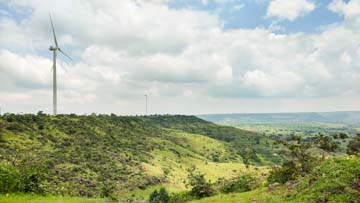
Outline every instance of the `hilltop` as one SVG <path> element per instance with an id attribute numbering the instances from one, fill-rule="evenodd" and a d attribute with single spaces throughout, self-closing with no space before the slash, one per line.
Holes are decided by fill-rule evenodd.
<path id="1" fill-rule="evenodd" d="M 127 117 L 112 115 L 93 115 L 89 116 L 67 115 L 50 116 L 40 113 L 36 115 L 21 115 L 7 114 L 0 117 L 0 144 L 1 166 L 3 171 L 13 171 L 15 177 L 23 175 L 27 176 L 23 185 L 18 188 L 25 192 L 43 192 L 55 195 L 97 197 L 110 196 L 119 199 L 132 200 L 147 198 L 148 193 L 160 185 L 166 185 L 172 192 L 186 190 L 185 185 L 188 168 L 195 166 L 199 171 L 203 172 L 210 181 L 215 181 L 220 178 L 230 178 L 251 171 L 259 173 L 267 168 L 262 165 L 271 165 L 282 162 L 282 158 L 273 156 L 274 151 L 282 149 L 272 140 L 251 132 L 231 127 L 221 126 L 198 118 L 194 116 L 149 116 Z M 246 167 L 243 160 L 251 166 Z"/>

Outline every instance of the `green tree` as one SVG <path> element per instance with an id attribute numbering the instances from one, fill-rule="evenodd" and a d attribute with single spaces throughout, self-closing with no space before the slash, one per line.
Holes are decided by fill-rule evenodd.
<path id="1" fill-rule="evenodd" d="M 268 183 L 286 183 L 287 181 L 294 180 L 297 178 L 298 171 L 297 170 L 296 164 L 292 161 L 288 161 L 283 164 L 282 167 L 273 167 L 267 179 Z"/>
<path id="2" fill-rule="evenodd" d="M 165 188 L 161 188 L 159 191 L 159 192 L 156 190 L 151 193 L 149 199 L 149 203 L 168 203 L 170 199 L 169 195 Z"/>
<path id="3" fill-rule="evenodd" d="M 170 198 L 168 193 L 165 188 L 162 188 L 159 190 L 159 194 L 158 192 L 160 202 L 158 203 L 168 203 Z"/>
<path id="4" fill-rule="evenodd" d="M 193 168 L 188 169 L 188 186 L 191 186 L 192 189 L 191 190 L 192 195 L 196 196 L 197 198 L 201 198 L 210 196 L 214 194 L 214 191 L 210 183 L 211 182 L 206 181 L 205 176 L 205 175 L 195 170 L 194 166 Z"/>
<path id="5" fill-rule="evenodd" d="M 149 203 L 158 203 L 159 201 L 158 197 L 159 197 L 158 191 L 156 190 L 154 191 L 150 194 L 149 201 Z"/>
<path id="6" fill-rule="evenodd" d="M 352 155 L 356 155 L 360 153 L 360 134 L 358 133 L 355 138 L 351 141 L 349 143 L 347 147 L 347 154 Z"/>
<path id="7" fill-rule="evenodd" d="M 334 152 L 338 147 L 337 143 L 333 141 L 332 140 L 329 136 L 325 136 L 321 134 L 321 135 L 318 136 L 314 138 L 314 144 L 318 146 L 317 147 L 327 152 Z"/>
<path id="8" fill-rule="evenodd" d="M 243 192 L 250 191 L 259 186 L 258 185 L 256 178 L 253 177 L 249 175 L 243 175 L 231 181 L 223 186 L 221 190 L 225 193 L 238 192 Z"/>
<path id="9" fill-rule="evenodd" d="M 20 175 L 18 170 L 12 166 L 8 164 L 0 164 L 0 193 L 3 193 L 16 192 L 20 190 Z"/>

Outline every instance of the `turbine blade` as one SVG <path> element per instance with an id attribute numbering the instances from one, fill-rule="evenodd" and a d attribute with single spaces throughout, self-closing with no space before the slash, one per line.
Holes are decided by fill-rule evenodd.
<path id="1" fill-rule="evenodd" d="M 55 41 L 56 48 L 58 48 L 58 44 L 56 36 L 54 27 L 52 19 L 50 12 L 49 15 L 52 27 L 53 34 L 54 38 L 54 43 Z"/>
<path id="2" fill-rule="evenodd" d="M 73 61 L 73 59 L 64 52 L 59 48 L 58 50 L 64 55 L 68 58 Z"/>

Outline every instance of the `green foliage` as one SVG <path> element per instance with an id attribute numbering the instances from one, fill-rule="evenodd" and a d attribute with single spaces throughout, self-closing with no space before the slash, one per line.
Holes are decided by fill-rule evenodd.
<path id="1" fill-rule="evenodd" d="M 350 155 L 356 155 L 360 153 L 360 134 L 357 134 L 355 138 L 351 141 L 349 143 L 347 147 L 347 153 Z"/>
<path id="2" fill-rule="evenodd" d="M 296 143 L 288 143 L 287 146 L 290 151 L 291 159 L 292 164 L 287 166 L 288 167 L 292 166 L 296 168 L 293 169 L 295 170 L 297 175 L 303 176 L 310 172 L 315 165 L 316 163 L 316 158 L 312 156 L 309 150 L 312 146 L 313 143 L 304 142 L 299 136 L 293 136 L 292 140 L 293 139 Z"/>
<path id="3" fill-rule="evenodd" d="M 221 189 L 222 192 L 225 193 L 241 192 L 245 192 L 250 191 L 258 187 L 259 185 L 256 178 L 252 176 L 248 175 L 242 175 L 242 176 L 235 178 L 230 181 L 224 185 Z"/>
<path id="4" fill-rule="evenodd" d="M 25 194 L 18 193 L 14 194 L 7 194 L 1 195 L 0 193 L 0 202 L 3 203 L 112 203 L 112 201 L 106 199 L 102 199 L 98 198 L 99 199 L 91 198 L 70 197 L 59 196 L 41 195 L 29 194 Z"/>
<path id="5" fill-rule="evenodd" d="M 297 178 L 298 174 L 297 168 L 294 162 L 292 161 L 288 161 L 283 164 L 282 167 L 273 167 L 267 179 L 267 180 L 269 184 L 276 183 L 285 183 L 291 180 L 295 180 Z"/>
<path id="6" fill-rule="evenodd" d="M 338 147 L 337 143 L 333 141 L 332 141 L 331 137 L 327 136 L 325 136 L 321 134 L 321 135 L 318 136 L 314 138 L 314 144 L 317 144 L 318 147 L 323 150 L 329 152 L 334 152 Z M 340 136 L 341 138 L 341 135 Z"/>
<path id="7" fill-rule="evenodd" d="M 286 144 L 286 145 L 290 151 L 291 159 L 283 164 L 281 167 L 275 167 L 270 171 L 270 175 L 268 177 L 268 183 L 276 183 L 274 182 L 282 183 L 286 183 L 287 181 L 294 180 L 301 176 L 305 176 L 306 175 L 313 170 L 314 167 L 318 164 L 320 160 L 319 160 L 309 152 L 311 148 L 316 147 L 323 150 L 327 152 L 331 152 L 337 150 L 337 144 L 332 141 L 331 137 L 322 135 L 320 135 L 311 140 L 306 142 L 299 136 L 293 135 L 292 139 L 295 141 Z"/>
<path id="8" fill-rule="evenodd" d="M 40 184 L 41 184 L 42 180 L 42 173 L 40 169 L 33 167 L 23 166 L 21 170 L 20 181 L 21 179 L 23 190 L 23 192 L 28 193 L 42 193 L 43 191 Z"/>
<path id="9" fill-rule="evenodd" d="M 360 199 L 360 190 L 356 186 L 359 179 L 360 165 L 360 158 L 352 158 L 343 159 L 338 158 L 330 159 L 321 164 L 317 167 L 301 181 L 298 187 L 290 194 L 289 199 L 291 200 L 295 200 L 299 202 L 351 202 L 358 203 Z"/>
<path id="10" fill-rule="evenodd" d="M 41 179 L 40 171 L 36 168 L 29 166 L 24 165 L 21 167 L 16 167 L 12 165 L 8 164 L 0 164 L 0 193 L 22 192 L 41 193 L 43 192 L 40 185 Z"/>
<path id="11" fill-rule="evenodd" d="M 18 187 L 17 191 L 40 193 L 44 192 L 56 195 L 87 196 L 112 196 L 114 188 L 134 189 L 158 183 L 159 179 L 147 176 L 143 172 L 141 163 L 151 159 L 150 151 L 158 146 L 153 140 L 165 131 L 139 118 L 131 117 L 113 117 L 104 115 L 94 116 L 59 115 L 55 117 L 40 113 L 36 115 L 23 115 L 5 114 L 0 120 L 6 128 L 0 135 L 5 141 L 0 143 L 1 163 L 10 163 L 20 173 L 21 187 Z"/>
<path id="12" fill-rule="evenodd" d="M 251 148 L 257 142 L 253 138 L 256 134 L 234 128 L 221 126 L 190 116 L 167 116 L 125 117 L 113 115 L 92 115 L 88 116 L 68 115 L 50 116 L 40 112 L 36 115 L 28 114 L 23 115 L 7 114 L 0 117 L 0 136 L 3 140 L 0 144 L 0 164 L 10 165 L 18 175 L 14 179 L 18 181 L 11 191 L 70 196 L 101 197 L 117 198 L 124 201 L 134 198 L 127 194 L 131 191 L 140 190 L 164 183 L 174 184 L 176 180 L 176 186 L 183 187 L 187 177 L 185 169 L 194 164 L 201 164 L 199 169 L 209 175 L 208 179 L 216 179 L 220 172 L 226 171 L 227 167 L 231 167 L 232 172 L 224 175 L 229 177 L 235 168 L 242 168 L 240 147 L 246 143 L 248 153 L 254 155 L 249 162 L 255 162 L 253 157 L 260 156 L 264 161 L 266 154 L 271 154 L 269 148 L 262 147 L 263 139 L 258 137 L 259 144 L 257 150 Z M 209 195 L 211 183 L 203 181 L 194 188 L 198 197 Z M 192 194 L 179 197 L 181 198 L 194 198 Z M 189 134 L 191 132 L 198 133 L 197 135 Z M 209 169 L 204 167 L 205 163 L 208 165 Z M 127 196 L 122 200 L 124 192 Z"/>
<path id="13" fill-rule="evenodd" d="M 203 175 L 194 168 L 189 168 L 191 169 L 188 169 L 189 174 L 188 175 L 188 186 L 192 187 L 191 188 L 191 194 L 196 197 L 199 198 L 207 197 L 213 195 L 215 191 L 214 190 L 210 182 L 206 181 L 204 173 Z"/>
<path id="14" fill-rule="evenodd" d="M 198 118 L 194 116 L 172 116 L 150 116 L 145 118 L 155 125 L 165 128 L 175 129 L 190 133 L 197 134 L 205 135 L 214 139 L 220 140 L 229 143 L 239 156 L 240 156 L 244 159 L 246 163 L 260 164 L 264 164 L 263 160 L 272 163 L 281 163 L 285 157 L 279 156 L 273 156 L 272 152 L 275 141 L 269 138 L 265 137 L 253 132 L 243 130 L 228 126 L 223 126 L 212 123 Z M 269 145 L 265 145 L 266 142 Z M 262 157 L 263 159 L 259 158 Z"/>
<path id="15" fill-rule="evenodd" d="M 183 192 L 182 192 L 171 195 L 169 202 L 170 203 L 180 203 L 189 202 L 189 201 L 197 199 L 195 196 L 193 196 L 191 192 L 185 191 Z"/>
<path id="16" fill-rule="evenodd" d="M 0 193 L 7 193 L 19 191 L 20 187 L 20 175 L 19 171 L 15 168 L 8 164 L 0 164 Z"/>
<path id="17" fill-rule="evenodd" d="M 160 201 L 158 200 L 159 194 L 157 190 L 155 190 L 155 191 L 151 193 L 149 199 L 149 203 L 157 203 Z"/>
<path id="18" fill-rule="evenodd" d="M 170 199 L 168 192 L 164 189 L 166 188 L 161 188 L 159 191 L 159 192 L 156 190 L 150 194 L 149 201 L 149 203 L 168 203 Z"/>

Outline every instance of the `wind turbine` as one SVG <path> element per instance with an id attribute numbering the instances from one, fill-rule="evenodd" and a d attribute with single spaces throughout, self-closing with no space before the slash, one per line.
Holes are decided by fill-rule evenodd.
<path id="1" fill-rule="evenodd" d="M 146 109 L 145 114 L 146 116 L 148 113 L 148 95 L 147 94 L 143 95 L 145 96 L 145 102 L 146 100 L 145 106 L 145 111 Z"/>
<path id="2" fill-rule="evenodd" d="M 57 51 L 58 51 L 71 60 L 72 60 L 66 53 L 62 51 L 58 45 L 58 44 L 55 32 L 54 26 L 51 15 L 50 13 L 49 15 L 52 28 L 55 45 L 56 46 L 50 46 L 49 50 L 53 52 L 53 64 L 52 68 L 53 74 L 53 115 L 56 115 L 57 113 L 57 72 L 56 65 Z"/>

